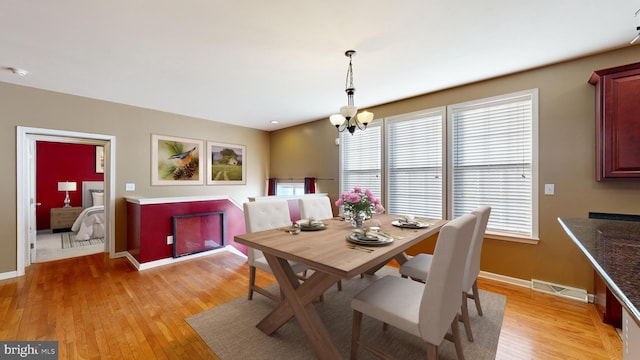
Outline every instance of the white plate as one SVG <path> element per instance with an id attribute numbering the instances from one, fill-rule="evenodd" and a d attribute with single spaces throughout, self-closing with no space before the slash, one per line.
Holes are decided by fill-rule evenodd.
<path id="1" fill-rule="evenodd" d="M 353 233 L 346 237 L 349 242 L 361 245 L 377 246 L 390 244 L 395 240 L 390 237 L 381 236 L 375 237 L 365 237 L 364 235 Z"/>
<path id="2" fill-rule="evenodd" d="M 404 228 L 417 229 L 427 228 L 430 224 L 419 222 L 405 222 L 401 220 L 395 220 L 391 222 L 393 226 Z"/>
<path id="3" fill-rule="evenodd" d="M 327 225 L 321 222 L 317 221 L 313 221 L 310 223 L 306 220 L 300 220 L 296 222 L 297 226 L 303 231 L 312 231 L 323 230 L 327 228 Z"/>

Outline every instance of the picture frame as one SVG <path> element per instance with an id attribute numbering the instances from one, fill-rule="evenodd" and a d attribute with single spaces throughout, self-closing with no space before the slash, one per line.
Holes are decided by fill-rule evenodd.
<path id="1" fill-rule="evenodd" d="M 104 150 L 105 150 L 104 146 L 97 145 L 96 147 L 95 145 L 95 173 L 100 174 L 104 174 L 105 170 L 104 163 L 105 159 L 104 158 Z"/>
<path id="2" fill-rule="evenodd" d="M 207 141 L 207 185 L 246 185 L 246 146 L 244 145 L 223 143 L 211 141 Z"/>
<path id="3" fill-rule="evenodd" d="M 151 143 L 151 185 L 204 185 L 203 164 L 204 163 L 203 156 L 204 141 L 194 139 L 152 134 Z"/>

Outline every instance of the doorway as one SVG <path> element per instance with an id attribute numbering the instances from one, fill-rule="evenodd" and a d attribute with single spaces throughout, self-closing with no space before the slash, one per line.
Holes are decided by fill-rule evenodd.
<path id="1" fill-rule="evenodd" d="M 86 138 L 80 141 L 70 138 L 63 141 L 36 140 L 35 162 L 36 240 L 32 249 L 31 262 L 39 263 L 105 252 L 104 239 L 105 216 L 103 203 L 104 197 L 104 172 L 102 151 L 104 142 L 86 143 Z"/>
<path id="2" fill-rule="evenodd" d="M 35 217 L 37 202 L 35 195 L 35 141 L 46 141 L 104 145 L 104 204 L 105 224 L 104 249 L 109 252 L 110 258 L 115 256 L 115 243 L 114 239 L 115 229 L 114 223 L 115 187 L 115 136 L 107 135 L 25 127 L 17 127 L 17 172 L 16 176 L 17 184 L 17 276 L 24 275 L 25 267 L 30 265 L 35 254 L 32 250 L 35 246 L 36 236 L 36 226 Z"/>

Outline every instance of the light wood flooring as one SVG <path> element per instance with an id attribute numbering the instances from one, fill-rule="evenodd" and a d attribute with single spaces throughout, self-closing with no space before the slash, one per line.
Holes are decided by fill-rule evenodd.
<path id="1" fill-rule="evenodd" d="M 0 281 L 0 340 L 58 340 L 61 359 L 217 359 L 215 355 L 183 319 L 246 294 L 248 279 L 248 269 L 245 260 L 231 253 L 223 252 L 139 272 L 125 259 L 109 259 L 105 253 L 32 265 L 23 277 Z M 480 279 L 479 288 L 507 295 L 507 302 L 496 359 L 622 359 L 621 344 L 614 329 L 601 323 L 592 304 L 586 304 L 490 280 Z M 273 283 L 272 277 L 259 271 L 258 284 L 264 286 Z"/>

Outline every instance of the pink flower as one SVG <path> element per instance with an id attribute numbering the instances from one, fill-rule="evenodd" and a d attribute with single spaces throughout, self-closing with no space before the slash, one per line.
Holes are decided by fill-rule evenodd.
<path id="1" fill-rule="evenodd" d="M 352 192 L 343 192 L 335 203 L 336 207 L 342 207 L 345 212 L 353 214 L 364 213 L 368 218 L 374 213 L 381 213 L 385 211 L 384 207 L 381 204 L 380 200 L 376 198 L 370 189 L 364 189 L 356 186 Z"/>

